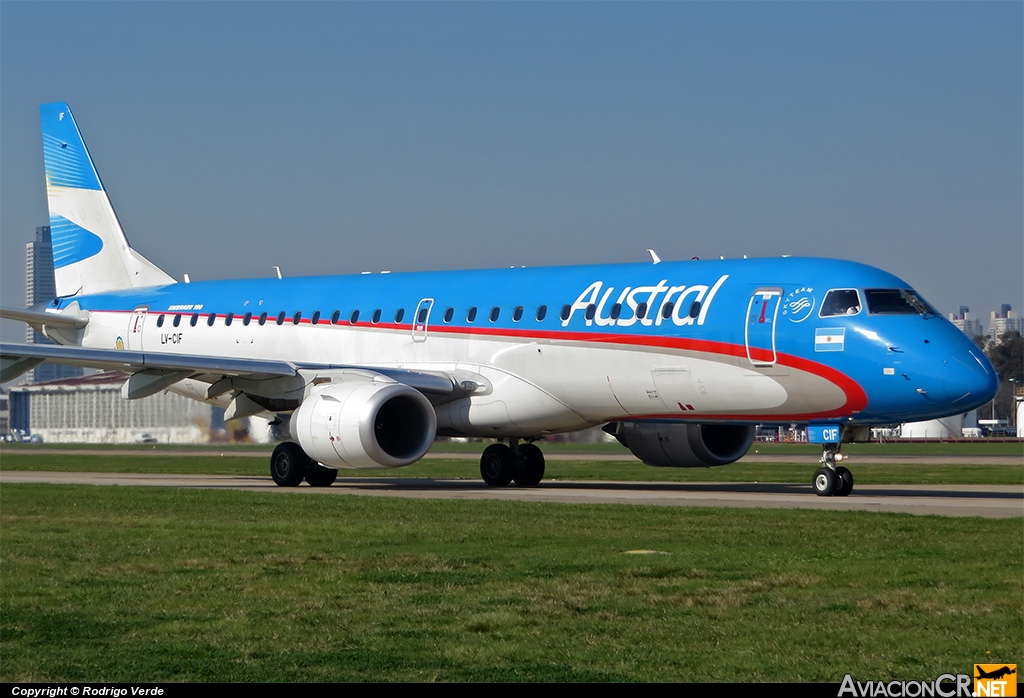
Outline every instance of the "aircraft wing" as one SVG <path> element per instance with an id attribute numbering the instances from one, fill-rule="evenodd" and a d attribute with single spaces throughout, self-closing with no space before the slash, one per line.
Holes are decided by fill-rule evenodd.
<path id="1" fill-rule="evenodd" d="M 188 377 L 234 377 L 256 380 L 297 377 L 306 372 L 323 372 L 341 370 L 355 370 L 383 375 L 414 388 L 428 395 L 447 396 L 456 392 L 456 385 L 452 377 L 445 374 L 386 367 L 304 363 L 259 359 L 243 359 L 157 352 L 88 348 L 61 345 L 0 343 L 0 382 L 7 382 L 45 361 L 104 370 L 116 370 L 131 374 L 142 373 L 166 377 L 161 388 Z M 131 395 L 133 397 L 143 397 L 155 391 Z"/>

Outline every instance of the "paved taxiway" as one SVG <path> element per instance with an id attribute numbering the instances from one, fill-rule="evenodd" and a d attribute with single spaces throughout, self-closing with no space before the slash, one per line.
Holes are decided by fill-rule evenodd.
<path id="1" fill-rule="evenodd" d="M 166 448 L 138 449 L 112 448 L 104 449 L 64 448 L 16 447 L 8 452 L 26 455 L 99 455 L 150 457 L 216 457 L 220 456 L 256 458 L 269 460 L 270 450 L 222 449 L 209 448 L 199 449 L 170 449 Z M 1024 455 L 878 455 L 856 453 L 853 463 L 886 463 L 892 465 L 924 463 L 942 464 L 951 463 L 966 465 L 994 464 L 1007 465 L 1024 465 Z M 738 463 L 813 463 L 821 451 L 809 446 L 806 454 L 759 454 L 754 450 L 740 459 Z M 640 463 L 635 456 L 629 453 L 545 453 L 545 461 L 608 461 Z M 428 452 L 423 459 L 479 460 L 480 452 Z"/>
<path id="2" fill-rule="evenodd" d="M 675 483 L 568 481 L 546 480 L 535 488 L 491 488 L 472 480 L 409 478 L 340 477 L 331 488 L 279 488 L 267 477 L 214 475 L 185 475 L 71 472 L 0 471 L 0 483 L 32 483 L 224 489 L 274 492 L 279 494 L 334 495 L 340 494 L 441 499 L 478 499 L 600 504 L 609 503 L 637 505 L 850 510 L 995 518 L 1024 517 L 1024 487 L 997 485 L 858 485 L 851 496 L 842 498 L 822 498 L 814 495 L 809 484 L 803 485 L 772 483 Z"/>

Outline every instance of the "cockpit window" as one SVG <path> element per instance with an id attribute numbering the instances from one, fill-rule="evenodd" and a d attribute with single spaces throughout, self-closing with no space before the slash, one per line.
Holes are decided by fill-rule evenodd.
<path id="1" fill-rule="evenodd" d="M 844 316 L 855 315 L 861 312 L 861 308 L 860 299 L 858 293 L 855 289 L 832 289 L 827 292 L 818 315 L 821 317 Z"/>
<path id="2" fill-rule="evenodd" d="M 918 314 L 924 317 L 937 314 L 914 290 L 886 289 L 864 289 L 869 312 L 873 314 Z"/>

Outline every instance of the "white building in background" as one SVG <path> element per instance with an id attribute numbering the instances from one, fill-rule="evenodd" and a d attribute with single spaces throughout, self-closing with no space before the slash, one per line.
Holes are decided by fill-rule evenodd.
<path id="1" fill-rule="evenodd" d="M 1017 387 L 1014 396 L 1016 435 L 1019 438 L 1024 438 L 1024 387 Z"/>
<path id="2" fill-rule="evenodd" d="M 966 335 L 971 338 L 985 334 L 980 320 L 972 318 L 968 307 L 960 305 L 956 313 L 949 313 L 948 318 L 952 323 Z"/>
<path id="3" fill-rule="evenodd" d="M 901 424 L 900 434 L 901 438 L 958 439 L 964 437 L 964 414 L 959 414 L 940 419 L 910 423 Z"/>
<path id="4" fill-rule="evenodd" d="M 1010 304 L 1002 304 L 999 312 L 993 311 L 990 314 L 989 330 L 988 335 L 991 340 L 998 342 L 1004 333 L 1014 331 L 1024 334 L 1024 322 L 1020 316 L 1020 313 L 1012 310 Z"/>
<path id="5" fill-rule="evenodd" d="M 9 395 L 6 390 L 0 389 L 0 436 L 8 434 L 10 430 L 10 411 L 9 407 L 10 403 L 9 399 Z"/>
<path id="6" fill-rule="evenodd" d="M 260 416 L 252 416 L 248 418 L 248 431 L 250 442 L 263 444 L 268 443 L 274 440 L 274 436 L 269 418 Z"/>
<path id="7" fill-rule="evenodd" d="M 210 405 L 172 393 L 166 392 L 138 400 L 124 400 L 119 391 L 128 376 L 117 372 L 104 372 L 90 375 L 10 388 L 11 427 L 41 437 L 44 442 L 103 443 L 207 443 L 213 433 L 223 430 L 222 411 Z"/>

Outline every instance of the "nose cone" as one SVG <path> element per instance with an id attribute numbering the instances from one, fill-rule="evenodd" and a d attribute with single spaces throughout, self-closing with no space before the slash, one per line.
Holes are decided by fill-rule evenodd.
<path id="1" fill-rule="evenodd" d="M 994 396 L 998 388 L 998 381 L 995 371 L 983 353 L 976 348 L 955 353 L 946 361 L 943 376 L 943 385 L 947 401 L 959 411 L 965 412 L 978 407 L 990 401 Z"/>

